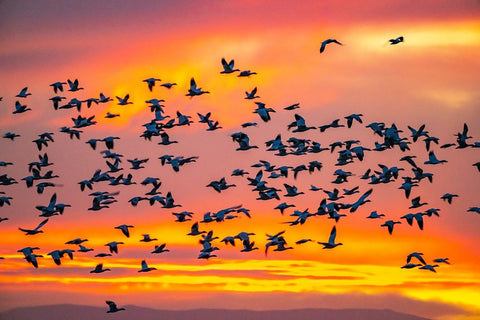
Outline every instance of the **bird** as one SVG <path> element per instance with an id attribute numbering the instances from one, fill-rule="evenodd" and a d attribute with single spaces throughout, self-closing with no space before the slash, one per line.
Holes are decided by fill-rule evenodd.
<path id="1" fill-rule="evenodd" d="M 400 268 L 405 269 L 411 269 L 413 268 L 422 266 L 422 264 L 420 264 L 408 263 L 404 265 Z"/>
<path id="2" fill-rule="evenodd" d="M 168 252 L 171 250 L 165 249 L 166 244 L 164 244 L 166 243 L 162 244 L 158 246 L 156 245 L 154 250 L 150 253 L 154 254 L 159 253 Z"/>
<path id="3" fill-rule="evenodd" d="M 25 233 L 25 235 L 34 235 L 39 233 L 43 233 L 43 230 L 40 230 L 41 227 L 45 225 L 48 222 L 49 218 L 45 219 L 37 225 L 34 229 L 31 229 L 17 228 L 21 231 Z"/>
<path id="4" fill-rule="evenodd" d="M 267 122 L 271 120 L 270 112 L 276 112 L 274 109 L 270 108 L 266 108 L 264 103 L 260 102 L 255 102 L 256 106 L 257 104 L 257 109 L 252 113 L 257 113 L 264 122 Z"/>
<path id="5" fill-rule="evenodd" d="M 242 248 L 241 252 L 250 252 L 254 250 L 258 250 L 260 248 L 256 247 L 255 248 L 255 243 L 253 240 L 251 243 L 249 239 L 245 239 L 247 240 L 243 240 L 243 250 Z"/>
<path id="6" fill-rule="evenodd" d="M 312 129 L 316 129 L 316 127 L 312 126 L 306 126 L 305 119 L 301 116 L 297 114 L 295 114 L 295 121 L 291 123 L 288 127 L 288 129 L 292 128 L 296 128 L 295 129 L 291 131 L 294 133 L 300 132 L 304 132 Z"/>
<path id="7" fill-rule="evenodd" d="M 278 252 L 289 250 L 294 248 L 290 246 L 288 247 L 286 247 L 286 241 L 282 238 L 284 237 L 280 237 L 281 239 L 276 245 L 277 247 L 272 251 L 280 251 Z"/>
<path id="8" fill-rule="evenodd" d="M 122 242 L 121 242 L 114 241 L 110 242 L 104 245 L 107 246 L 108 246 L 111 253 L 115 253 L 118 254 L 118 245 L 121 244 L 125 244 Z"/>
<path id="9" fill-rule="evenodd" d="M 116 312 L 125 310 L 125 308 L 118 308 L 115 302 L 106 300 L 106 304 L 109 306 L 109 310 L 105 312 L 108 313 L 114 313 Z"/>
<path id="10" fill-rule="evenodd" d="M 411 209 L 412 209 L 420 207 L 424 205 L 425 205 L 429 204 L 425 202 L 423 203 L 421 203 L 420 196 L 416 197 L 412 199 L 411 200 L 412 205 L 408 208 Z"/>
<path id="11" fill-rule="evenodd" d="M 154 267 L 148 267 L 148 266 L 145 260 L 142 260 L 141 263 L 141 269 L 136 272 L 147 272 L 155 270 L 158 270 Z"/>
<path id="12" fill-rule="evenodd" d="M 134 104 L 130 101 L 128 101 L 130 97 L 130 96 L 131 95 L 127 94 L 122 98 L 118 96 L 116 96 L 116 97 L 118 101 L 117 105 L 123 105 Z"/>
<path id="13" fill-rule="evenodd" d="M 61 265 L 61 258 L 65 255 L 63 254 L 68 254 L 70 257 L 71 260 L 73 257 L 73 253 L 72 255 L 73 250 L 66 249 L 64 250 L 54 250 L 48 253 L 48 255 L 50 255 L 54 261 L 56 265 Z"/>
<path id="14" fill-rule="evenodd" d="M 365 218 L 372 219 L 377 219 L 382 217 L 386 215 L 384 214 L 378 214 L 377 211 L 373 211 Z"/>
<path id="15" fill-rule="evenodd" d="M 344 125 L 339 124 L 340 119 L 334 119 L 330 124 L 319 126 L 320 132 L 325 132 L 326 129 L 331 128 L 335 128 L 344 127 Z M 333 152 L 333 147 L 331 151 Z"/>
<path id="16" fill-rule="evenodd" d="M 404 38 L 403 36 L 399 36 L 399 37 L 393 39 L 389 39 L 390 45 L 394 45 L 399 43 L 404 42 Z"/>
<path id="17" fill-rule="evenodd" d="M 399 160 L 401 161 L 405 161 L 411 165 L 412 167 L 417 168 L 417 165 L 413 159 L 417 157 L 416 156 L 408 155 L 403 157 Z"/>
<path id="18" fill-rule="evenodd" d="M 313 240 L 309 238 L 307 239 L 301 239 L 295 242 L 297 245 L 303 244 L 309 242 L 313 242 Z"/>
<path id="19" fill-rule="evenodd" d="M 170 140 L 170 139 L 169 135 L 165 132 L 161 132 L 160 136 L 162 140 L 160 140 L 162 141 L 157 143 L 160 145 L 169 145 L 174 143 L 178 143 L 178 141 L 174 141 Z"/>
<path id="20" fill-rule="evenodd" d="M 257 94 L 257 90 L 258 90 L 256 86 L 255 88 L 250 91 L 245 91 L 246 97 L 244 98 L 249 100 L 259 98 L 261 97 L 256 95 Z"/>
<path id="21" fill-rule="evenodd" d="M 15 106 L 15 110 L 11 113 L 13 114 L 17 114 L 24 113 L 24 112 L 32 110 L 32 109 L 27 107 L 27 105 L 23 105 L 18 101 L 16 101 Z"/>
<path id="22" fill-rule="evenodd" d="M 148 158 L 142 159 L 135 158 L 133 159 L 127 159 L 127 161 L 131 163 L 132 167 L 129 169 L 137 170 L 145 167 L 142 166 L 142 164 L 147 163 L 149 159 Z"/>
<path id="23" fill-rule="evenodd" d="M 221 61 L 223 69 L 220 73 L 223 74 L 227 74 L 232 73 L 237 71 L 241 71 L 238 69 L 234 69 L 234 61 L 233 59 L 228 62 L 224 59 L 226 58 L 222 58 Z"/>
<path id="24" fill-rule="evenodd" d="M 113 114 L 109 112 L 107 112 L 107 115 L 106 113 L 105 118 L 110 119 L 117 117 L 121 116 L 119 115 L 121 114 Z"/>
<path id="25" fill-rule="evenodd" d="M 298 192 L 296 186 L 292 186 L 287 184 L 284 184 L 284 186 L 286 190 L 287 193 L 283 196 L 289 197 L 293 197 L 297 196 L 301 194 L 304 194 L 304 192 Z"/>
<path id="26" fill-rule="evenodd" d="M 3 204 L 11 205 L 10 200 L 14 199 L 12 197 L 4 196 L 0 196 L 0 207 L 2 207 L 5 205 Z"/>
<path id="27" fill-rule="evenodd" d="M 331 230 L 328 242 L 316 242 L 323 245 L 323 249 L 332 249 L 340 245 L 342 245 L 342 243 L 335 243 L 336 233 L 336 226 L 333 226 L 332 230 Z"/>
<path id="28" fill-rule="evenodd" d="M 85 247 L 86 246 L 80 245 L 79 246 L 79 250 L 78 248 L 77 252 L 87 252 L 94 251 L 94 249 Z"/>
<path id="29" fill-rule="evenodd" d="M 244 128 L 254 126 L 255 126 L 259 125 L 255 122 L 246 122 L 245 124 L 244 122 L 241 126 Z"/>
<path id="30" fill-rule="evenodd" d="M 434 265 L 426 264 L 428 265 L 424 265 L 419 268 L 419 269 L 428 270 L 434 272 L 436 272 L 435 268 L 440 266 L 436 264 Z"/>
<path id="31" fill-rule="evenodd" d="M 322 41 L 320 48 L 320 53 L 323 53 L 325 49 L 328 44 L 335 43 L 339 45 L 344 45 L 335 39 L 325 39 L 327 40 Z"/>
<path id="32" fill-rule="evenodd" d="M 388 229 L 389 234 L 391 235 L 393 233 L 394 225 L 397 224 L 401 224 L 401 222 L 400 221 L 386 220 L 388 221 L 384 221 L 386 222 L 380 226 L 385 227 L 389 228 Z"/>
<path id="33" fill-rule="evenodd" d="M 14 141 L 15 138 L 20 137 L 20 135 L 15 133 L 9 132 L 8 132 L 4 134 L 3 138 L 10 139 L 12 141 Z"/>
<path id="34" fill-rule="evenodd" d="M 210 182 L 206 187 L 211 187 L 216 191 L 219 193 L 221 193 L 221 191 L 225 190 L 231 187 L 236 187 L 236 185 L 234 184 L 227 184 L 225 177 L 224 177 L 217 181 L 215 180 Z"/>
<path id="35" fill-rule="evenodd" d="M 170 89 L 174 86 L 178 84 L 176 83 L 172 83 L 169 82 L 165 83 L 159 85 L 162 86 L 168 89 Z"/>
<path id="36" fill-rule="evenodd" d="M 478 162 L 477 162 L 473 164 L 472 165 L 472 166 L 476 167 L 479 172 L 480 172 L 480 161 Z"/>
<path id="37" fill-rule="evenodd" d="M 295 104 L 290 105 L 286 107 L 284 107 L 284 110 L 294 110 L 300 108 L 299 103 L 295 103 Z"/>
<path id="38" fill-rule="evenodd" d="M 49 85 L 53 88 L 55 94 L 56 93 L 59 91 L 63 92 L 63 85 L 65 85 L 68 83 L 64 82 L 56 81 L 58 82 L 55 82 Z"/>
<path id="39" fill-rule="evenodd" d="M 422 256 L 423 256 L 423 253 L 417 252 L 413 252 L 407 255 L 407 257 L 406 262 L 408 263 L 410 262 L 412 258 L 416 258 L 419 261 L 424 265 L 426 265 L 426 263 Z"/>
<path id="40" fill-rule="evenodd" d="M 454 197 L 460 197 L 456 194 L 445 193 L 445 194 L 441 196 L 441 199 L 448 202 L 450 204 L 451 204 Z"/>
<path id="41" fill-rule="evenodd" d="M 243 70 L 245 71 L 241 71 L 238 75 L 238 77 L 250 77 L 252 75 L 258 74 L 257 73 L 250 70 Z"/>
<path id="42" fill-rule="evenodd" d="M 346 120 L 347 118 L 347 127 L 350 128 L 351 128 L 352 125 L 354 120 L 360 122 L 358 123 L 363 123 L 362 119 L 360 118 L 364 115 L 362 114 L 358 114 L 354 113 L 344 117 Z"/>
<path id="43" fill-rule="evenodd" d="M 231 135 L 233 141 L 238 143 L 239 145 L 239 147 L 235 150 L 238 151 L 245 151 L 254 148 L 258 148 L 258 146 L 252 145 L 251 146 L 249 142 L 250 140 L 248 135 L 242 132 L 237 132 Z"/>
<path id="44" fill-rule="evenodd" d="M 67 90 L 73 92 L 77 91 L 85 89 L 81 87 L 79 87 L 79 83 L 78 79 L 75 79 L 73 82 L 69 79 L 67 79 L 67 82 L 69 86 L 69 90 Z"/>
<path id="45" fill-rule="evenodd" d="M 450 264 L 449 259 L 450 258 L 437 258 L 432 261 L 436 263 L 441 263 Z"/>
<path id="46" fill-rule="evenodd" d="M 293 204 L 288 204 L 285 202 L 284 202 L 280 204 L 275 207 L 274 209 L 276 209 L 280 210 L 281 214 L 283 215 L 285 210 L 290 207 L 295 207 L 295 205 Z"/>
<path id="47" fill-rule="evenodd" d="M 19 94 L 16 95 L 16 97 L 25 98 L 30 95 L 31 95 L 33 94 L 26 92 L 28 91 L 28 87 L 26 87 L 22 89 Z"/>
<path id="48" fill-rule="evenodd" d="M 98 264 L 97 264 L 95 268 L 93 269 L 95 270 L 91 270 L 90 273 L 102 273 L 107 271 L 111 271 L 111 269 L 107 268 L 104 269 L 102 263 Z"/>
<path id="49" fill-rule="evenodd" d="M 198 257 L 198 259 L 207 259 L 207 260 L 213 257 L 217 257 L 216 255 L 212 254 L 210 253 L 212 252 L 201 252 Z"/>
<path id="50" fill-rule="evenodd" d="M 435 154 L 434 155 L 434 151 L 430 151 L 429 154 L 429 160 L 425 161 L 424 164 L 432 164 L 432 165 L 445 163 L 448 161 L 446 160 L 438 160 Z"/>
<path id="51" fill-rule="evenodd" d="M 190 221 L 194 213 L 192 212 L 184 211 L 177 213 L 173 212 L 172 215 L 176 216 L 176 222 L 181 222 Z"/>
<path id="52" fill-rule="evenodd" d="M 204 94 L 208 94 L 211 92 L 202 90 L 202 88 L 198 88 L 196 82 L 194 78 L 192 77 L 190 81 L 190 87 L 186 96 L 191 96 L 189 97 L 198 96 Z"/>
<path id="53" fill-rule="evenodd" d="M 161 81 L 161 79 L 155 78 L 149 78 L 142 80 L 142 81 L 147 83 L 149 91 L 151 92 L 153 88 L 155 85 L 156 81 Z"/>
<path id="54" fill-rule="evenodd" d="M 374 189 L 370 189 L 362 195 L 356 202 L 352 204 L 350 208 L 350 212 L 355 212 L 360 206 L 365 204 L 366 203 L 371 201 L 365 198 L 369 197 L 373 190 Z"/>
<path id="55" fill-rule="evenodd" d="M 64 243 L 66 244 L 70 244 L 79 245 L 84 242 L 88 241 L 88 239 L 76 238 L 68 241 Z"/>
<path id="56" fill-rule="evenodd" d="M 118 229 L 122 231 L 122 232 L 127 238 L 130 237 L 129 228 L 133 228 L 135 226 L 131 225 L 121 224 L 123 225 L 120 225 L 113 228 Z"/>
<path id="57" fill-rule="evenodd" d="M 196 222 L 191 226 L 191 230 L 190 233 L 186 234 L 189 235 L 193 236 L 200 235 L 206 233 L 206 231 L 200 231 L 199 227 L 199 223 L 197 222 Z"/>
<path id="58" fill-rule="evenodd" d="M 106 137 L 100 140 L 101 141 L 105 142 L 106 147 L 110 150 L 114 148 L 114 140 L 116 140 L 120 139 L 120 137 L 112 136 L 108 136 L 110 137 Z"/>
<path id="59" fill-rule="evenodd" d="M 250 174 L 243 169 L 234 169 L 231 174 L 231 176 L 242 176 L 242 177 L 246 174 Z"/>
<path id="60" fill-rule="evenodd" d="M 480 207 L 471 207 L 466 211 L 469 212 L 475 212 L 479 214 L 480 214 Z"/>

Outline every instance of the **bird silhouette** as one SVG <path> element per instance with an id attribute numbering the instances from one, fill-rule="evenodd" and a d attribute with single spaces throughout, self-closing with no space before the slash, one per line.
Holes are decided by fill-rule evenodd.
<path id="1" fill-rule="evenodd" d="M 118 308 L 115 302 L 106 300 L 106 304 L 109 306 L 109 310 L 105 312 L 108 313 L 114 313 L 116 312 L 125 310 L 125 308 Z"/>
<path id="2" fill-rule="evenodd" d="M 320 48 L 320 53 L 322 53 L 324 52 L 327 45 L 333 43 L 340 45 L 344 45 L 335 39 L 327 39 L 323 41 L 322 42 Z"/>

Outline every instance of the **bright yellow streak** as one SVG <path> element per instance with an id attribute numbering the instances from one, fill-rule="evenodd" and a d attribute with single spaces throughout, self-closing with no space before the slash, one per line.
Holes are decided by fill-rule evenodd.
<path id="1" fill-rule="evenodd" d="M 410 26 L 389 26 L 385 28 L 388 31 L 381 33 L 378 32 L 378 26 L 372 27 L 363 27 L 360 33 L 356 27 L 349 39 L 349 49 L 361 51 L 370 50 L 374 51 L 392 49 L 388 39 L 400 36 L 404 36 L 404 43 L 397 44 L 396 46 L 406 46 L 416 48 L 436 47 L 440 46 L 463 47 L 467 46 L 474 47 L 480 45 L 480 23 L 477 21 L 468 21 L 466 22 L 458 22 L 439 24 L 430 24 Z M 398 30 L 403 30 L 402 34 L 397 34 Z M 455 48 L 455 50 L 461 50 L 461 48 Z"/>

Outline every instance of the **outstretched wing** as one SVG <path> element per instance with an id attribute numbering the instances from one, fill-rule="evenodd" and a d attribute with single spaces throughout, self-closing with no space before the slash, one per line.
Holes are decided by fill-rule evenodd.
<path id="1" fill-rule="evenodd" d="M 336 233 L 336 226 L 333 226 L 333 227 L 330 234 L 328 242 L 331 244 L 334 244 L 335 243 Z"/>

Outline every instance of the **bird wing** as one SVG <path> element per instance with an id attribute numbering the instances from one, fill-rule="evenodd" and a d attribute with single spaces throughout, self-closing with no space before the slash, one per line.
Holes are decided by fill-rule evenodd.
<path id="1" fill-rule="evenodd" d="M 193 77 L 192 77 L 190 81 L 190 89 L 192 90 L 196 90 L 197 88 L 196 83 Z"/>
<path id="2" fill-rule="evenodd" d="M 333 226 L 333 227 L 330 234 L 328 242 L 329 244 L 333 244 L 335 243 L 336 233 L 336 226 Z"/>
<path id="3" fill-rule="evenodd" d="M 320 52 L 321 53 L 323 53 L 325 49 L 326 46 L 326 42 L 325 41 L 321 43 Z"/>
<path id="4" fill-rule="evenodd" d="M 39 229 L 48 222 L 49 219 L 48 218 L 44 220 L 33 230 L 37 230 Z"/>

